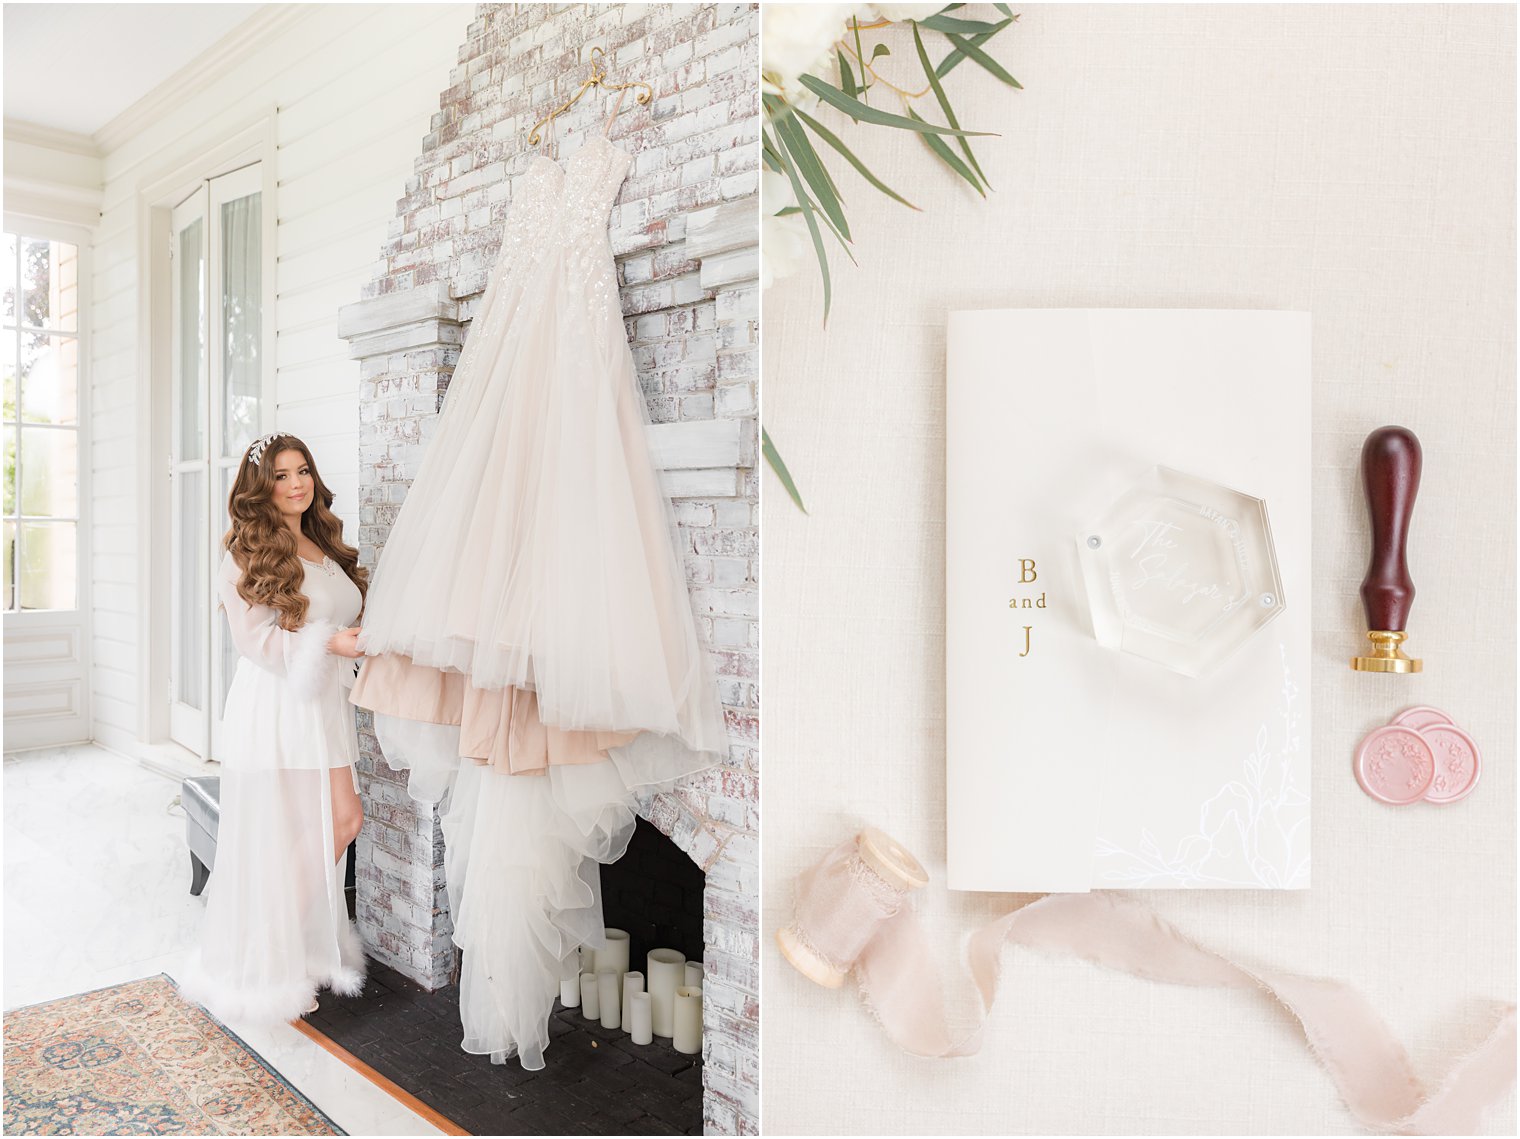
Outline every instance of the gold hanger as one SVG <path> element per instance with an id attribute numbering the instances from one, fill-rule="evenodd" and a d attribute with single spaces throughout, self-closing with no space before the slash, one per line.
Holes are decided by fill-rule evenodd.
<path id="1" fill-rule="evenodd" d="M 601 62 L 606 53 L 599 45 L 591 49 L 593 73 L 590 78 L 582 82 L 574 95 L 544 118 L 538 121 L 528 137 L 529 145 L 537 145 L 542 141 L 541 128 L 551 123 L 553 119 L 570 108 L 591 86 L 599 87 L 606 91 L 620 90 L 633 87 L 643 88 L 635 97 L 638 104 L 645 105 L 651 101 L 653 93 L 650 85 L 641 81 L 634 81 L 627 83 L 606 83 L 607 72 Z"/>

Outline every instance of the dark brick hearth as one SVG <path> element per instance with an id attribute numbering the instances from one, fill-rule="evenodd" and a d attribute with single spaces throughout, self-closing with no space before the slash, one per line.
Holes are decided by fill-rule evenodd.
<path id="1" fill-rule="evenodd" d="M 635 1047 L 624 1033 L 585 1019 L 578 1009 L 555 1008 L 544 1070 L 528 1073 L 514 1060 L 500 1066 L 461 1050 L 457 984 L 431 991 L 373 960 L 363 995 L 350 999 L 323 992 L 320 1010 L 306 1019 L 313 1027 L 431 1107 L 475 1135 L 586 1134 L 670 1135 L 703 1133 L 702 1060 L 675 1052 L 668 1040 Z"/>

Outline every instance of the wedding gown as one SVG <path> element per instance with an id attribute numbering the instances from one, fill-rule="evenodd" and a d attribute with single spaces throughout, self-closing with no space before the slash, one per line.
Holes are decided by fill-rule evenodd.
<path id="1" fill-rule="evenodd" d="M 216 586 L 239 657 L 225 702 L 216 860 L 209 880 L 201 935 L 177 977 L 182 994 L 231 1025 L 286 1022 L 306 1012 L 320 986 L 351 996 L 362 989 L 366 968 L 360 940 L 348 917 L 341 870 L 333 857 L 330 769 L 348 767 L 357 792 L 355 715 L 346 693 L 354 682 L 353 661 L 329 652 L 326 645 L 340 626 L 350 625 L 361 610 L 361 591 L 330 557 L 318 564 L 302 559 L 308 610 L 305 625 L 293 632 L 280 628 L 274 608 L 246 603 L 235 588 L 242 572 L 228 551 L 221 564 Z"/>
<path id="2" fill-rule="evenodd" d="M 408 769 L 412 797 L 440 805 L 454 942 L 462 949 L 461 1010 L 464 1050 L 540 1069 L 559 982 L 578 973 L 578 947 L 604 944 L 598 866 L 622 855 L 635 824 L 637 800 L 715 762 L 728 746 L 711 663 L 699 640 L 680 558 L 674 514 L 647 449 L 645 409 L 625 331 L 607 228 L 608 213 L 633 159 L 603 135 L 588 140 L 563 166 L 540 153 L 516 180 L 503 242 L 456 366 L 431 440 L 378 561 L 357 646 L 367 655 L 349 698 L 374 712 L 375 731 L 388 765 Z"/>

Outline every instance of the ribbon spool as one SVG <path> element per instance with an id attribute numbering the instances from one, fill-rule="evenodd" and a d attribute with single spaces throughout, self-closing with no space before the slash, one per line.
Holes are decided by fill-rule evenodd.
<path id="1" fill-rule="evenodd" d="M 775 933 L 780 953 L 804 976 L 825 988 L 839 989 L 867 945 L 889 919 L 898 913 L 910 894 L 928 883 L 928 873 L 914 856 L 882 831 L 871 826 L 857 834 L 853 850 L 827 858 L 799 879 L 794 920 Z"/>
<path id="2" fill-rule="evenodd" d="M 1005 945 L 1073 956 L 1153 982 L 1238 989 L 1264 994 L 1299 1022 L 1312 1054 L 1324 1067 L 1350 1111 L 1367 1128 L 1404 1134 L 1473 1134 L 1486 1108 L 1507 1093 L 1515 1079 L 1516 1008 L 1499 1003 L 1494 1026 L 1480 1047 L 1449 1066 L 1432 1091 L 1418 1077 L 1404 1048 L 1364 997 L 1342 982 L 1281 972 L 1235 961 L 1192 941 L 1147 908 L 1117 893 L 1050 894 L 1004 914 L 970 935 L 965 962 L 982 1009 L 970 1031 L 952 1029 L 943 1000 L 935 952 L 919 927 L 909 898 L 929 880 L 920 862 L 883 832 L 870 827 L 838 845 L 798 877 L 793 920 L 776 932 L 777 943 L 788 962 L 814 983 L 836 990 L 853 971 L 865 1004 L 891 1040 L 909 1054 L 929 1058 L 967 1057 L 980 1051 L 982 1030 L 998 996 Z"/>

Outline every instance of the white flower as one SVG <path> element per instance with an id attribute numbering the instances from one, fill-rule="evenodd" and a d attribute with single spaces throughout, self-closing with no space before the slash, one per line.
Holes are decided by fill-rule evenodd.
<path id="1" fill-rule="evenodd" d="M 764 170 L 761 179 L 762 224 L 760 277 L 762 288 L 769 288 L 774 281 L 793 274 L 810 256 L 810 237 L 806 230 L 806 224 L 800 213 L 782 217 L 776 216 L 779 211 L 797 203 L 789 179 L 784 175 L 771 170 Z"/>
<path id="2" fill-rule="evenodd" d="M 869 4 L 861 6 L 860 18 L 862 23 L 869 22 L 872 14 L 877 18 L 895 22 L 909 20 L 922 19 L 937 13 L 944 8 L 945 4 L 921 4 Z"/>
<path id="3" fill-rule="evenodd" d="M 859 8 L 850 4 L 779 4 L 762 4 L 761 70 L 763 88 L 772 94 L 781 94 L 794 105 L 811 101 L 814 97 L 798 83 L 798 77 L 808 73 L 816 74 L 832 59 L 834 43 L 844 35 L 847 23 Z"/>

